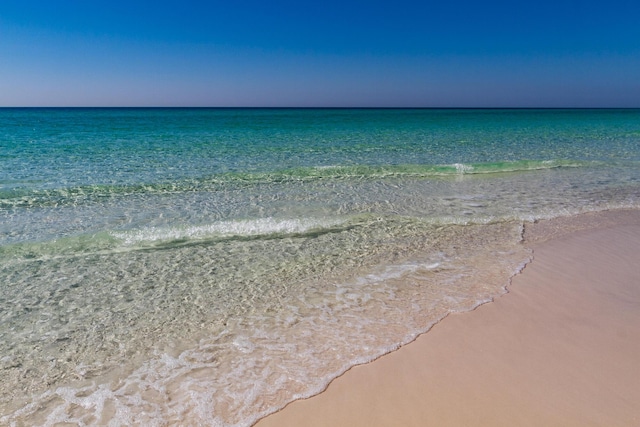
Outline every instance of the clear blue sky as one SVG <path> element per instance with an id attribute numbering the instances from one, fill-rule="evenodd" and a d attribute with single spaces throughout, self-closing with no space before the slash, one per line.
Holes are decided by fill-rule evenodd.
<path id="1" fill-rule="evenodd" d="M 640 0 L 581 1 L 426 1 L 327 0 L 314 2 L 277 0 L 178 1 L 94 0 L 1 0 L 0 5 L 0 106 L 320 106 L 529 107 L 640 107 Z"/>

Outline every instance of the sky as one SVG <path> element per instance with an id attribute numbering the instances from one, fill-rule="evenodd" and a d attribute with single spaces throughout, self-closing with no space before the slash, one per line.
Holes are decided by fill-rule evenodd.
<path id="1" fill-rule="evenodd" d="M 125 1 L 117 0 L 0 0 L 0 106 L 161 106 L 266 107 L 640 107 L 640 0 L 579 1 L 537 1 L 325 0 L 321 1 L 255 0 L 200 1 L 186 0 Z"/>

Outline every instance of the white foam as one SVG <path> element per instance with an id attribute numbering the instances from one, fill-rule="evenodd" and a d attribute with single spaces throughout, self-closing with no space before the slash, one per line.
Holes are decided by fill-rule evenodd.
<path id="1" fill-rule="evenodd" d="M 205 225 L 182 227 L 151 227 L 122 232 L 111 232 L 112 236 L 121 240 L 127 245 L 133 245 L 147 242 L 170 241 L 187 239 L 194 240 L 216 237 L 243 236 L 255 236 L 275 234 L 292 234 L 303 233 L 344 224 L 345 219 L 278 219 L 270 217 L 250 220 L 222 221 Z"/>
<path id="2" fill-rule="evenodd" d="M 474 166 L 460 163 L 456 163 L 452 165 L 456 168 L 456 172 L 460 174 L 470 173 L 474 170 Z"/>

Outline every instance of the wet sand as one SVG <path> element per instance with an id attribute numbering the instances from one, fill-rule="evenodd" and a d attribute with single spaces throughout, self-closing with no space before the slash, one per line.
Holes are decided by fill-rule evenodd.
<path id="1" fill-rule="evenodd" d="M 468 313 L 450 315 L 414 342 L 371 363 L 354 368 L 332 382 L 325 392 L 312 398 L 291 403 L 283 410 L 260 421 L 258 427 L 339 426 L 631 426 L 640 426 L 640 258 L 640 211 L 621 211 L 531 225 L 524 236 L 534 251 L 534 259 L 521 274 L 513 278 L 507 294 Z"/>

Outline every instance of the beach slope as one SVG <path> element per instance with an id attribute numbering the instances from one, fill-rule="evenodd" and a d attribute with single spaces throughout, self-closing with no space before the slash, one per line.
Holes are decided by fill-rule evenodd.
<path id="1" fill-rule="evenodd" d="M 355 367 L 331 383 L 325 392 L 310 399 L 294 402 L 281 411 L 260 421 L 258 427 L 315 426 L 618 426 L 640 426 L 640 273 L 640 223 L 637 211 L 626 214 L 626 222 L 575 232 L 543 241 L 533 242 L 534 261 L 514 278 L 507 294 L 471 312 L 449 316 L 414 342 L 369 364 Z"/>

